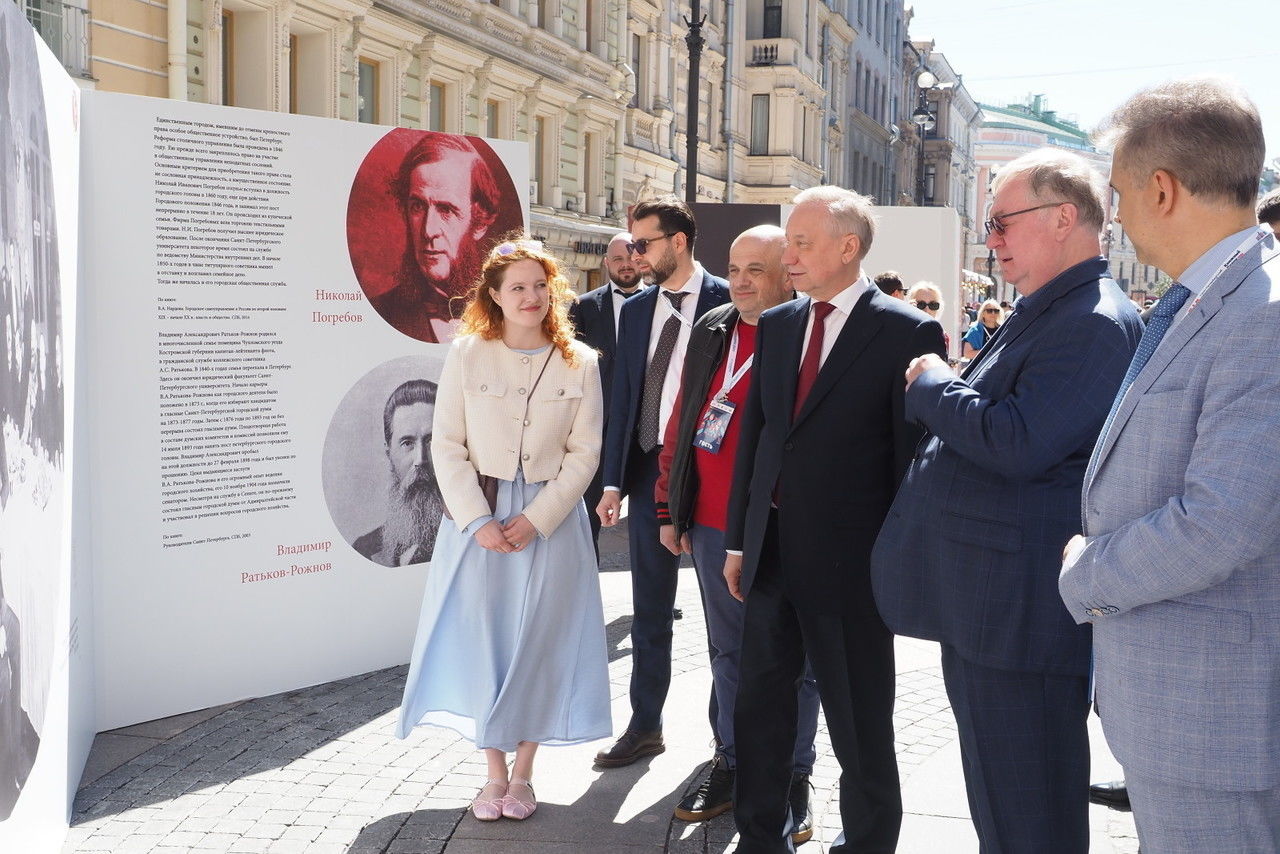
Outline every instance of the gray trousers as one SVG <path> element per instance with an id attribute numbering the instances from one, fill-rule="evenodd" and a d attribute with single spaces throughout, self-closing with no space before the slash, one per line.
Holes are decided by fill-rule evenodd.
<path id="1" fill-rule="evenodd" d="M 695 524 L 688 533 L 701 590 L 706 618 L 716 712 L 715 735 L 719 743 L 719 751 L 729 768 L 736 769 L 736 743 L 734 733 L 734 714 L 738 687 L 745 605 L 731 596 L 723 576 L 725 556 L 723 530 Z M 814 742 L 820 701 L 812 669 L 806 661 L 805 675 L 798 688 L 798 723 L 792 771 L 799 773 L 811 773 L 815 758 Z"/>
<path id="2" fill-rule="evenodd" d="M 1146 854 L 1202 854 L 1206 852 L 1237 852 L 1241 854 L 1278 854 L 1280 850 L 1280 788 L 1261 791 L 1230 791 L 1191 787 L 1150 778 L 1136 777 L 1126 771 L 1125 777 L 1142 850 Z"/>

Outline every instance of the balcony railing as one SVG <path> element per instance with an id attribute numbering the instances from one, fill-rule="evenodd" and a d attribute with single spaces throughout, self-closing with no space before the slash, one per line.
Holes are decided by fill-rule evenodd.
<path id="1" fill-rule="evenodd" d="M 754 67 L 769 66 L 792 66 L 815 81 L 819 79 L 820 68 L 817 61 L 805 54 L 803 47 L 793 39 L 789 38 L 774 38 L 748 40 L 749 54 L 749 65 Z"/>
<path id="2" fill-rule="evenodd" d="M 86 78 L 90 76 L 89 60 L 90 56 L 90 15 L 87 9 L 57 0 L 16 0 L 23 8 L 30 22 L 70 74 Z"/>

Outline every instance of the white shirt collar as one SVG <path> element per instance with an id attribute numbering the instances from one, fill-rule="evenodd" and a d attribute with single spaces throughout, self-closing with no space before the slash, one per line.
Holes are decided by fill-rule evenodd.
<path id="1" fill-rule="evenodd" d="M 695 260 L 693 263 L 693 271 L 689 279 L 677 291 L 682 292 L 696 294 L 700 292 L 701 285 L 703 280 L 704 271 L 700 264 Z"/>
<path id="2" fill-rule="evenodd" d="M 868 277 L 864 275 L 827 301 L 846 316 L 851 314 L 853 309 L 859 300 L 872 284 Z"/>

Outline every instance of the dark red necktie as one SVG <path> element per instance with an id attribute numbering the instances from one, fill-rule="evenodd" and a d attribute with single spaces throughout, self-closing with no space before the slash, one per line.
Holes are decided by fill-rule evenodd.
<path id="1" fill-rule="evenodd" d="M 793 413 L 793 423 L 800 412 L 819 373 L 824 339 L 825 319 L 834 307 L 828 302 L 814 301 L 812 305 L 813 313 L 813 324 L 808 345 L 800 367 Z"/>

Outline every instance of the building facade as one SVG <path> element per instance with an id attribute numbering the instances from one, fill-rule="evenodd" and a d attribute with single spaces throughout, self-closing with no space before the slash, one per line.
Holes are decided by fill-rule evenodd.
<path id="1" fill-rule="evenodd" d="M 669 192 L 685 195 L 690 0 L 670 4 L 649 0 L 167 0 L 69 0 L 90 4 L 77 18 L 53 0 L 23 0 L 32 20 L 44 19 L 46 39 L 69 46 L 63 63 L 103 90 L 514 140 L 529 143 L 531 227 L 564 260 L 580 289 L 599 283 L 599 263 L 609 236 L 625 225 L 628 209 L 641 198 Z M 851 187 L 887 205 L 907 201 L 914 183 L 918 147 L 909 119 L 917 93 L 903 56 L 919 57 L 906 38 L 911 14 L 901 0 L 714 0 L 699 3 L 704 43 L 697 83 L 698 201 L 786 204 L 801 189 L 824 183 Z M 972 229 L 968 133 L 976 107 L 941 53 L 924 60 L 949 85 L 931 93 L 939 123 L 925 141 L 930 203 L 954 206 Z"/>
<path id="2" fill-rule="evenodd" d="M 1027 102 L 1002 106 L 981 104 L 982 121 L 975 150 L 981 218 L 985 218 L 992 202 L 991 183 L 999 169 L 1024 153 L 1046 146 L 1060 148 L 1081 155 L 1104 176 L 1109 176 L 1111 161 L 1110 154 L 1099 150 L 1093 145 L 1088 134 L 1074 122 L 1059 116 L 1056 111 L 1048 109 L 1043 96 L 1032 96 Z M 1108 258 L 1113 276 L 1125 292 L 1150 293 L 1160 279 L 1158 269 L 1140 262 L 1121 225 L 1111 220 L 1119 199 L 1113 191 L 1109 191 L 1105 210 L 1108 226 L 1103 235 L 1103 250 Z M 966 256 L 977 270 L 984 270 L 990 256 L 983 241 L 984 234 L 968 246 Z M 1012 289 L 1002 285 L 999 298 L 1011 299 Z"/>

